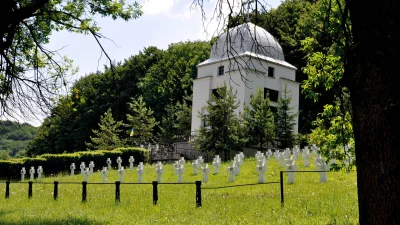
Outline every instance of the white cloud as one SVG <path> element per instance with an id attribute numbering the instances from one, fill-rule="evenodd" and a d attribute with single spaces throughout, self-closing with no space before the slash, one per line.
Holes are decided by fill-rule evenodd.
<path id="1" fill-rule="evenodd" d="M 145 0 L 147 1 L 143 2 L 142 3 L 143 8 L 142 8 L 145 15 L 154 15 L 162 13 L 166 13 L 170 11 L 173 8 L 174 4 L 178 3 L 180 1 L 178 0 Z"/>

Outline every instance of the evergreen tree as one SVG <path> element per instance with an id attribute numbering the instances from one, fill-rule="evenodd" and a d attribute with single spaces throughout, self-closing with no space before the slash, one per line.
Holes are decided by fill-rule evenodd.
<path id="1" fill-rule="evenodd" d="M 172 144 L 177 142 L 188 141 L 190 136 L 191 126 L 191 107 L 185 102 L 190 98 L 185 96 L 185 101 L 184 99 L 182 104 L 178 101 L 174 106 L 172 103 L 172 99 L 170 104 L 166 107 L 165 111 L 165 115 L 162 117 L 162 121 L 160 127 L 159 125 L 160 131 L 160 137 L 162 142 L 168 145 L 172 145 Z"/>
<path id="2" fill-rule="evenodd" d="M 179 141 L 188 141 L 191 134 L 191 126 L 192 110 L 191 105 L 190 105 L 186 102 L 193 97 L 192 96 L 184 98 L 183 103 L 178 102 L 175 107 L 175 111 L 176 121 L 174 125 L 174 126 L 176 130 L 176 140 Z"/>
<path id="3" fill-rule="evenodd" d="M 126 127 L 132 127 L 134 130 L 132 137 L 132 143 L 138 145 L 147 143 L 152 137 L 154 128 L 158 123 L 153 116 L 153 111 L 149 108 L 147 108 L 142 96 L 140 96 L 137 100 L 133 99 L 131 103 L 128 103 L 129 109 L 131 113 L 126 115 L 129 123 Z"/>
<path id="4" fill-rule="evenodd" d="M 263 90 L 258 88 L 256 95 L 252 93 L 250 96 L 250 105 L 245 105 L 244 110 L 243 116 L 243 120 L 245 127 L 246 132 L 249 139 L 249 144 L 256 145 L 261 150 L 264 144 L 267 143 L 273 142 L 275 135 L 275 123 L 273 114 L 269 107 L 270 103 L 268 93 L 265 99 L 263 96 Z"/>
<path id="5" fill-rule="evenodd" d="M 292 98 L 290 94 L 290 90 L 287 89 L 287 85 L 285 82 L 285 86 L 282 97 L 278 98 L 277 111 L 275 116 L 276 128 L 276 135 L 277 147 L 281 149 L 289 148 L 293 146 L 295 140 L 295 136 L 293 132 L 294 128 L 296 124 L 296 116 L 299 114 L 290 112 L 295 108 L 290 106 Z"/>
<path id="6" fill-rule="evenodd" d="M 86 146 L 91 149 L 112 150 L 116 148 L 124 146 L 124 142 L 119 136 L 122 130 L 119 128 L 123 125 L 122 121 L 114 121 L 110 107 L 100 119 L 99 130 L 92 130 L 94 137 L 90 136 L 91 143 L 86 143 Z"/>
<path id="7" fill-rule="evenodd" d="M 165 113 L 162 117 L 161 125 L 159 126 L 160 130 L 160 135 L 161 142 L 169 146 L 175 143 L 175 137 L 176 131 L 175 124 L 176 120 L 175 111 L 175 107 L 172 102 L 171 103 L 167 105 L 165 109 Z"/>
<path id="8" fill-rule="evenodd" d="M 206 124 L 198 129 L 198 134 L 195 140 L 196 144 L 196 148 L 202 151 L 215 152 L 213 153 L 219 154 L 224 153 L 225 159 L 229 159 L 231 150 L 239 150 L 243 141 L 240 134 L 240 128 L 241 128 L 238 117 L 233 112 L 238 108 L 239 104 L 235 99 L 236 93 L 233 93 L 232 86 L 228 89 L 224 83 L 224 86 L 217 89 L 218 96 L 212 95 L 210 99 L 207 102 L 205 109 L 207 113 L 200 116 L 201 120 Z"/>

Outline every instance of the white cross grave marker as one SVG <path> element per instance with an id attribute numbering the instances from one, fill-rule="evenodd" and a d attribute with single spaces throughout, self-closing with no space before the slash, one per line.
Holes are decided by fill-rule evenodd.
<path id="1" fill-rule="evenodd" d="M 273 154 L 271 150 L 272 149 L 268 149 L 267 153 L 266 151 L 267 159 L 270 160 L 271 158 L 271 157 Z"/>
<path id="2" fill-rule="evenodd" d="M 280 161 L 280 167 L 284 167 L 285 165 L 286 154 L 283 152 L 282 154 L 281 152 Z"/>
<path id="3" fill-rule="evenodd" d="M 234 182 L 235 180 L 235 167 L 232 162 L 231 165 L 227 168 L 229 175 L 229 182 Z"/>
<path id="4" fill-rule="evenodd" d="M 179 162 L 180 160 L 182 165 L 183 163 L 183 166 L 186 162 L 184 158 L 185 157 L 180 157 L 180 158 Z"/>
<path id="5" fill-rule="evenodd" d="M 164 172 L 164 168 L 163 170 L 162 165 L 160 161 L 158 161 L 156 165 L 156 166 L 157 182 L 160 183 L 161 183 L 162 179 L 162 175 Z"/>
<path id="6" fill-rule="evenodd" d="M 89 170 L 92 176 L 93 173 L 93 169 L 95 166 L 94 162 L 92 161 L 90 161 L 89 166 Z"/>
<path id="7" fill-rule="evenodd" d="M 303 150 L 303 157 L 304 167 L 309 167 L 309 160 L 310 154 L 309 156 L 309 151 L 310 150 L 307 149 Z"/>
<path id="8" fill-rule="evenodd" d="M 144 174 L 144 167 L 143 162 L 139 162 L 138 169 L 137 168 L 138 179 L 138 183 L 142 183 L 142 178 Z"/>
<path id="9" fill-rule="evenodd" d="M 220 167 L 221 163 L 221 158 L 220 160 L 219 155 L 216 155 L 214 159 L 213 158 L 213 163 L 212 163 L 214 170 L 214 174 L 218 174 L 219 172 Z"/>
<path id="10" fill-rule="evenodd" d="M 261 183 L 265 183 L 265 173 L 266 173 L 268 168 L 267 167 L 265 163 L 266 162 L 264 162 L 260 160 L 259 160 L 257 165 L 256 167 L 257 171 L 259 174 L 258 182 Z"/>
<path id="11" fill-rule="evenodd" d="M 239 166 L 241 167 L 243 163 L 245 156 L 243 152 L 240 152 L 239 155 L 240 162 L 239 160 L 240 165 Z"/>
<path id="12" fill-rule="evenodd" d="M 180 161 L 178 160 L 174 162 L 173 166 L 174 172 L 174 174 L 178 174 L 177 170 L 178 170 L 180 163 Z"/>
<path id="13" fill-rule="evenodd" d="M 43 170 L 42 166 L 38 166 L 37 172 L 38 176 L 38 180 L 40 183 L 41 179 L 41 176 L 43 172 Z"/>
<path id="14" fill-rule="evenodd" d="M 72 177 L 74 175 L 74 171 L 76 168 L 75 163 L 73 163 L 70 165 L 71 175 Z"/>
<path id="15" fill-rule="evenodd" d="M 180 163 L 182 162 L 178 161 L 177 165 L 176 172 L 178 175 L 178 183 L 182 183 L 183 181 L 183 175 L 185 171 L 184 169 L 184 165 Z"/>
<path id="16" fill-rule="evenodd" d="M 322 158 L 317 161 L 317 170 L 322 171 L 321 173 L 320 171 L 320 182 L 323 183 L 327 182 L 326 165 L 326 164 Z"/>
<path id="17" fill-rule="evenodd" d="M 124 176 L 125 172 L 124 168 L 122 165 L 121 167 L 118 171 L 120 184 L 121 182 L 122 184 Z"/>
<path id="18" fill-rule="evenodd" d="M 196 159 L 192 164 L 192 166 L 194 170 L 194 175 L 197 175 L 198 174 L 198 170 L 201 166 L 201 165 L 198 159 Z"/>
<path id="19" fill-rule="evenodd" d="M 24 181 L 26 172 L 25 167 L 22 167 L 21 172 L 21 182 L 23 182 Z"/>
<path id="20" fill-rule="evenodd" d="M 202 156 L 198 156 L 198 160 L 200 164 L 203 164 L 204 162 L 204 158 L 203 160 Z"/>
<path id="21" fill-rule="evenodd" d="M 293 184 L 294 182 L 294 172 L 288 172 L 288 182 L 289 184 Z M 293 165 L 289 164 L 287 164 L 287 171 L 294 171 Z"/>
<path id="22" fill-rule="evenodd" d="M 210 167 L 209 169 L 208 164 L 205 164 L 203 168 L 202 166 L 202 174 L 203 172 L 202 181 L 205 183 L 209 182 L 208 181 L 208 175 L 210 172 Z"/>
<path id="23" fill-rule="evenodd" d="M 80 166 L 81 172 L 82 176 L 86 167 L 84 162 L 81 162 Z"/>
<path id="24" fill-rule="evenodd" d="M 237 160 L 234 160 L 233 164 L 235 169 L 235 176 L 238 176 L 240 173 L 240 169 L 239 164 Z"/>
<path id="25" fill-rule="evenodd" d="M 90 176 L 90 172 L 89 168 L 85 168 L 83 174 L 85 176 L 84 181 L 87 182 L 88 182 L 88 177 Z"/>
<path id="26" fill-rule="evenodd" d="M 105 183 L 106 183 L 108 172 L 107 167 L 103 167 L 102 172 L 101 170 L 102 178 L 102 182 Z"/>
<path id="27" fill-rule="evenodd" d="M 110 158 L 107 158 L 106 162 L 108 169 L 107 167 L 108 171 L 111 170 L 111 166 L 112 162 Z"/>
<path id="28" fill-rule="evenodd" d="M 314 158 L 314 163 L 316 166 L 316 170 L 318 170 L 318 165 L 317 165 L 320 161 L 321 159 L 322 161 L 322 156 L 319 154 L 318 153 L 315 159 Z"/>
<path id="29" fill-rule="evenodd" d="M 116 161 L 118 165 L 118 170 L 122 169 L 121 168 L 122 161 L 121 157 L 117 157 L 117 160 Z"/>
<path id="30" fill-rule="evenodd" d="M 133 164 L 135 160 L 133 156 L 130 156 L 129 160 L 130 166 L 130 170 L 133 170 Z"/>
<path id="31" fill-rule="evenodd" d="M 33 181 L 34 179 L 35 170 L 34 167 L 31 167 L 29 172 L 30 174 L 30 180 Z"/>

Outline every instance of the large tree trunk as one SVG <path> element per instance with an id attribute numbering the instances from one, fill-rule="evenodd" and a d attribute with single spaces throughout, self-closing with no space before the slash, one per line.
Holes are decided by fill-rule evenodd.
<path id="1" fill-rule="evenodd" d="M 345 79 L 350 82 L 351 99 L 353 110 L 353 121 L 356 146 L 356 157 L 359 207 L 359 216 L 360 224 L 400 224 L 400 174 L 399 170 L 400 156 L 400 86 L 398 82 L 400 78 L 400 51 L 399 46 L 400 8 L 399 1 L 393 0 L 374 1 L 348 0 L 348 4 L 352 26 L 352 32 L 354 40 L 354 48 L 347 52 L 348 64 L 345 69 Z"/>

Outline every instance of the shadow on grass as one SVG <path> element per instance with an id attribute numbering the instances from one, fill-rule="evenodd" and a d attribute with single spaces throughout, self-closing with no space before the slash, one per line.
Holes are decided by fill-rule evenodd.
<path id="1" fill-rule="evenodd" d="M 18 221 L 14 222 L 10 221 L 3 221 L 2 217 L 0 217 L 0 224 L 3 225 L 99 225 L 110 224 L 105 222 L 91 221 L 89 219 L 83 218 L 76 218 L 56 219 L 42 219 L 38 218 L 26 219 L 22 221 Z M 0 215 L 7 213 L 5 212 L 4 212 L 0 211 Z"/>

